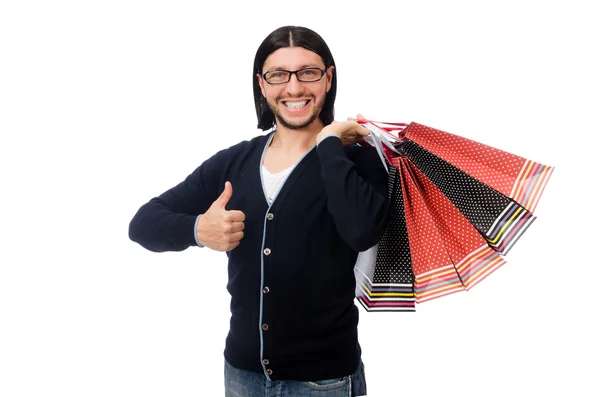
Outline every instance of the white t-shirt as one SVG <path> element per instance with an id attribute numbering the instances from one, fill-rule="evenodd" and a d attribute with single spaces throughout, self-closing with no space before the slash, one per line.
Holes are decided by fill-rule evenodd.
<path id="1" fill-rule="evenodd" d="M 261 166 L 264 186 L 264 188 L 270 203 L 272 203 L 278 190 L 292 170 L 293 170 L 294 166 L 292 166 L 284 170 L 274 174 L 270 173 L 264 166 Z"/>

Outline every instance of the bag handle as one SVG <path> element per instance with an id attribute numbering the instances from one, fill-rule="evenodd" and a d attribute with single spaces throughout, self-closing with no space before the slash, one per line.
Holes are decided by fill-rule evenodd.
<path id="1" fill-rule="evenodd" d="M 364 138 L 363 141 L 376 149 L 381 160 L 385 168 L 389 173 L 388 164 L 392 165 L 391 159 L 400 155 L 402 155 L 394 146 L 394 144 L 402 143 L 404 136 L 403 130 L 409 125 L 405 123 L 386 123 L 362 119 L 357 120 L 357 122 L 369 130 L 369 136 Z"/>
<path id="2" fill-rule="evenodd" d="M 358 119 L 357 122 L 362 125 L 371 124 L 375 126 L 379 129 L 386 135 L 396 141 L 402 142 L 404 138 L 403 130 L 409 125 L 408 123 L 382 122 L 365 119 Z"/>

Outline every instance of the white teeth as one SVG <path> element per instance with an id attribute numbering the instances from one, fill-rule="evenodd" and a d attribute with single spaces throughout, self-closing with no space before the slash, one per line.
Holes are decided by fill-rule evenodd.
<path id="1" fill-rule="evenodd" d="M 306 105 L 308 102 L 306 99 L 305 101 L 297 102 L 286 102 L 284 103 L 286 107 L 291 108 L 300 108 Z"/>

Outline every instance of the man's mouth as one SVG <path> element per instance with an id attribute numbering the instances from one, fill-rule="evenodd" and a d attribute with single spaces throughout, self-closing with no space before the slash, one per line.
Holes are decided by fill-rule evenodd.
<path id="1" fill-rule="evenodd" d="M 299 109 L 307 105 L 309 101 L 310 100 L 305 100 L 303 101 L 283 101 L 283 103 L 287 108 L 292 109 Z"/>

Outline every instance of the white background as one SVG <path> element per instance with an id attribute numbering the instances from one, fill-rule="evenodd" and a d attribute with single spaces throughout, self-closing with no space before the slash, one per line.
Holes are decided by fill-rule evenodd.
<path id="1" fill-rule="evenodd" d="M 180 253 L 150 253 L 128 239 L 128 222 L 143 203 L 178 183 L 213 152 L 257 135 L 250 73 L 256 48 L 272 30 L 287 24 L 304 25 L 320 33 L 332 50 L 338 69 L 337 120 L 361 113 L 376 121 L 414 121 L 470 138 L 557 167 L 536 210 L 538 218 L 506 258 L 508 263 L 471 291 L 425 303 L 413 314 L 361 313 L 360 331 L 370 396 L 487 396 L 598 395 L 598 300 L 597 201 L 592 193 L 597 178 L 599 93 L 599 23 L 590 1 L 408 2 L 350 1 L 333 5 L 323 1 L 218 2 L 204 6 L 198 1 L 3 1 L 0 10 L 0 171 L 1 175 L 0 280 L 0 396 L 223 396 L 223 348 L 229 320 L 225 254 L 192 248 Z"/>

